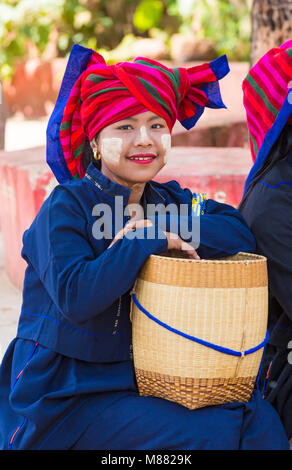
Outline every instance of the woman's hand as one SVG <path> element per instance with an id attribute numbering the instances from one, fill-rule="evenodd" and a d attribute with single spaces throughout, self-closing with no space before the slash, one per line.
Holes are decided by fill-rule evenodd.
<path id="1" fill-rule="evenodd" d="M 184 251 L 189 257 L 193 259 L 200 260 L 200 258 L 195 249 L 189 244 L 181 239 L 177 234 L 169 232 L 163 232 L 167 238 L 168 244 L 168 249 L 174 249 Z M 112 241 L 108 248 L 109 249 L 115 243 L 120 239 L 124 237 L 128 231 L 146 227 L 153 226 L 152 220 L 147 219 L 142 219 L 138 220 L 131 220 L 125 225 L 123 229 L 118 232 Z"/>
<path id="2" fill-rule="evenodd" d="M 172 249 L 184 251 L 189 257 L 193 259 L 200 260 L 200 258 L 195 249 L 189 244 L 181 239 L 177 234 L 169 232 L 164 232 L 167 238 L 168 242 L 168 250 Z"/>
<path id="3" fill-rule="evenodd" d="M 133 230 L 140 228 L 143 228 L 154 225 L 153 224 L 149 219 L 142 219 L 138 220 L 131 220 L 125 225 L 123 229 L 118 232 L 109 246 L 108 249 L 118 240 L 124 237 L 128 231 Z"/>

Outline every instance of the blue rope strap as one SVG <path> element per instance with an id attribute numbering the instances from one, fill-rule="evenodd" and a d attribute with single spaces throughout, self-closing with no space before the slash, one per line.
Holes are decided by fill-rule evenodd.
<path id="1" fill-rule="evenodd" d="M 173 332 L 179 335 L 195 342 L 220 352 L 230 355 L 239 357 L 248 355 L 255 352 L 260 349 L 264 347 L 268 340 L 269 336 L 268 329 L 267 331 L 265 339 L 258 345 L 250 349 L 243 352 L 237 351 L 214 344 L 195 337 L 182 332 L 176 329 L 171 327 L 165 323 L 161 321 L 152 315 L 145 309 L 143 307 L 138 301 L 135 294 L 132 292 L 132 298 L 135 304 L 139 309 L 141 311 L 149 318 L 168 330 Z"/>

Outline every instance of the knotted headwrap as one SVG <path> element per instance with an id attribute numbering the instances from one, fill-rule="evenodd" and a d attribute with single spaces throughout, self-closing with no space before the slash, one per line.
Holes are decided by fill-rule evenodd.
<path id="1" fill-rule="evenodd" d="M 212 62 L 189 68 L 169 68 L 156 61 L 140 57 L 131 62 L 125 62 L 107 66 L 101 55 L 92 50 L 74 44 L 70 54 L 58 98 L 47 128 L 47 161 L 60 183 L 71 179 L 85 176 L 81 161 L 87 136 L 90 142 L 102 128 L 126 118 L 149 110 L 164 118 L 171 132 L 177 118 L 186 129 L 192 128 L 202 114 L 205 107 L 214 108 L 225 108 L 221 98 L 218 81 L 230 71 L 226 56 L 222 56 Z"/>
<path id="2" fill-rule="evenodd" d="M 244 193 L 263 164 L 273 145 L 281 133 L 286 123 L 292 124 L 292 43 L 291 39 L 280 46 L 269 50 L 250 70 L 242 85 L 244 97 L 243 102 L 246 110 L 247 122 L 249 133 L 250 146 L 253 160 L 255 162 L 249 174 L 245 184 Z"/>

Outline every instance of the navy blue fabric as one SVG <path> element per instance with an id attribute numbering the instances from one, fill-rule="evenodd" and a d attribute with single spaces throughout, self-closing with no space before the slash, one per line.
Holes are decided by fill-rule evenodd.
<path id="1" fill-rule="evenodd" d="M 131 324 L 129 319 L 130 291 L 141 267 L 150 254 L 166 252 L 167 241 L 159 226 L 159 216 L 155 216 L 155 238 L 141 238 L 150 228 L 137 230 L 132 239 L 122 238 L 107 250 L 112 239 L 96 239 L 91 230 L 96 220 L 93 209 L 96 203 L 108 202 L 115 216 L 116 195 L 124 209 L 129 199 L 129 189 L 112 182 L 90 164 L 86 178 L 57 186 L 44 203 L 30 228 L 24 233 L 22 255 L 28 264 L 25 276 L 22 306 L 17 335 L 10 345 L 3 359 L 0 370 L 0 449 L 34 449 L 105 448 L 168 448 L 206 448 L 213 447 L 236 448 L 288 448 L 288 442 L 279 419 L 273 408 L 255 395 L 249 403 L 190 411 L 170 402 L 154 398 L 139 397 L 134 372 L 131 339 Z M 205 213 L 201 218 L 201 239 L 198 251 L 201 256 L 223 256 L 239 251 L 254 251 L 255 241 L 240 213 L 231 207 L 208 199 Z M 164 183 L 147 182 L 142 203 L 187 203 L 189 208 L 188 221 L 192 216 L 192 192 L 182 189 L 176 181 Z M 159 438 L 156 430 L 157 420 L 161 421 L 161 429 L 166 435 Z M 124 214 L 119 222 L 123 228 L 127 218 Z M 215 434 L 211 435 L 215 428 L 220 430 L 220 438 Z M 248 426 L 245 416 L 251 416 Z"/>
<path id="2" fill-rule="evenodd" d="M 272 412 L 270 405 L 262 400 L 259 393 L 255 392 L 249 403 L 237 403 L 191 410 L 172 402 L 152 397 L 140 397 L 133 393 L 121 394 L 120 399 L 104 410 L 88 428 L 72 448 L 78 450 L 87 449 L 92 450 L 99 449 L 103 450 L 110 449 L 114 450 L 127 449 L 134 450 L 138 449 L 147 450 L 151 449 L 194 450 L 287 450 L 287 439 L 274 411 Z"/>
<path id="3" fill-rule="evenodd" d="M 0 369 L 0 401 L 1 405 L 0 426 L 0 449 L 21 450 L 62 450 L 72 449 L 76 450 L 163 449 L 225 449 L 229 450 L 244 449 L 250 450 L 261 449 L 287 450 L 289 446 L 286 435 L 277 413 L 270 404 L 262 399 L 258 391 L 254 392 L 248 403 L 235 403 L 192 410 L 172 402 L 153 397 L 142 397 L 138 395 L 132 361 L 115 362 L 111 364 L 91 363 L 66 357 L 36 343 L 18 338 L 12 341 L 7 351 Z"/>
<path id="4" fill-rule="evenodd" d="M 75 443 L 81 434 L 97 415 L 108 406 L 112 404 L 123 392 L 136 391 L 136 387 L 133 366 L 131 360 L 111 363 L 95 363 L 73 359 L 57 353 L 34 342 L 18 338 L 12 341 L 3 359 L 0 370 L 0 450 L 7 449 L 26 450 L 67 449 Z"/>
<path id="5" fill-rule="evenodd" d="M 285 128 L 285 133 L 269 155 L 270 162 L 266 170 L 259 173 L 251 185 L 241 205 L 241 211 L 255 236 L 257 240 L 256 252 L 267 257 L 269 285 L 269 309 L 268 326 L 270 337 L 263 360 L 262 371 L 259 378 L 259 385 L 265 397 L 277 410 L 284 424 L 288 437 L 292 439 L 292 361 L 288 359 L 291 352 L 292 338 L 292 245 L 291 241 L 292 225 L 292 215 L 291 211 L 292 201 L 292 166 L 291 162 L 292 126 Z"/>

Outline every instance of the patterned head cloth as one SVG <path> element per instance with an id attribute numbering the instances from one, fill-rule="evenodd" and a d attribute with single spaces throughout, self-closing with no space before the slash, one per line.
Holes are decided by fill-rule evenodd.
<path id="1" fill-rule="evenodd" d="M 226 56 L 222 56 L 212 62 L 189 68 L 177 68 L 171 69 L 153 60 L 139 57 L 132 62 L 125 62 L 107 66 L 102 56 L 90 49 L 75 44 L 72 48 L 58 98 L 47 128 L 47 161 L 60 183 L 73 178 L 82 178 L 84 174 L 82 159 L 87 138 L 91 141 L 102 128 L 126 118 L 149 110 L 164 118 L 171 132 L 177 118 L 186 129 L 192 128 L 202 114 L 205 107 L 214 108 L 225 108 L 221 98 L 218 81 L 230 71 Z"/>
<path id="2" fill-rule="evenodd" d="M 264 162 L 271 148 L 281 133 L 286 123 L 292 124 L 292 90 L 290 91 L 292 87 L 292 40 L 289 40 L 279 47 L 269 50 L 250 70 L 242 85 L 244 97 L 243 102 L 246 110 L 247 122 L 249 133 L 250 146 L 253 160 L 255 162 L 246 181 L 244 192 L 245 193 L 253 178 Z"/>

